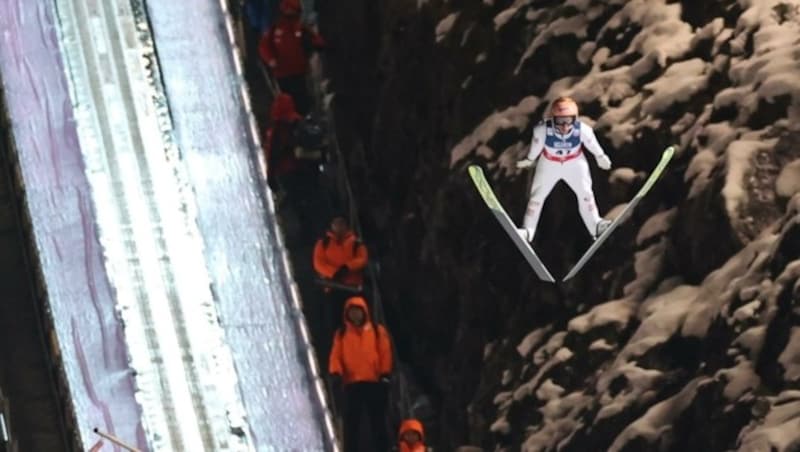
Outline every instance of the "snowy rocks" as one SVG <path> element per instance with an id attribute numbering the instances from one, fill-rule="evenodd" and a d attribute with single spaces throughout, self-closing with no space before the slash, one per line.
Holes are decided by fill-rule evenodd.
<path id="1" fill-rule="evenodd" d="M 600 329 L 618 332 L 624 330 L 634 315 L 636 304 L 632 299 L 622 299 L 605 303 L 597 306 L 584 315 L 578 316 L 569 321 L 568 326 L 568 331 L 573 331 L 581 335 L 586 335 L 591 331 Z"/>
<path id="2" fill-rule="evenodd" d="M 775 183 L 776 184 L 775 189 L 778 195 L 785 198 L 789 198 L 800 191 L 800 158 L 783 167 Z"/>
<path id="3" fill-rule="evenodd" d="M 770 263 L 770 272 L 773 277 L 777 277 L 789 264 L 800 256 L 800 215 L 796 215 L 788 220 L 783 227 L 778 243 L 777 242 L 775 253 Z"/>
<path id="4" fill-rule="evenodd" d="M 709 182 L 693 197 L 688 199 L 679 205 L 672 238 L 673 242 L 680 245 L 674 248 L 677 263 L 683 276 L 690 282 L 698 282 L 712 270 L 717 268 L 738 250 L 742 244 L 731 224 L 725 210 L 725 204 L 721 193 L 724 183 L 720 170 L 715 163 L 709 174 Z"/>
<path id="5" fill-rule="evenodd" d="M 785 348 L 778 358 L 778 361 L 783 368 L 783 379 L 788 382 L 795 383 L 800 382 L 800 327 L 792 327 L 791 330 L 790 335 Z"/>
<path id="6" fill-rule="evenodd" d="M 526 353 L 532 344 L 542 344 L 533 352 L 534 364 L 527 372 L 533 378 L 520 380 L 511 397 L 504 397 L 495 432 L 503 437 L 485 444 L 522 444 L 522 450 L 546 450 L 558 446 L 565 450 L 725 450 L 729 449 L 758 450 L 754 444 L 782 446 L 780 433 L 795 411 L 782 411 L 774 406 L 775 400 L 785 400 L 786 394 L 759 399 L 760 395 L 797 382 L 800 377 L 800 328 L 800 312 L 797 308 L 800 260 L 788 262 L 776 276 L 770 276 L 769 267 L 786 244 L 794 227 L 788 227 L 778 236 L 768 236 L 754 242 L 733 257 L 698 286 L 677 285 L 636 301 L 622 300 L 602 304 L 568 322 L 566 335 L 555 332 L 546 340 L 542 328 L 531 333 L 525 343 Z M 619 352 L 602 337 L 612 337 L 623 345 Z M 638 318 L 631 330 L 621 329 L 632 315 Z"/>
<path id="7" fill-rule="evenodd" d="M 346 17 L 352 27 L 329 24 L 346 56 L 331 54 L 340 137 L 365 229 L 365 238 L 381 264 L 381 284 L 387 315 L 401 354 L 433 397 L 442 427 L 430 434 L 442 451 L 468 443 L 490 450 L 764 450 L 766 444 L 789 450 L 775 432 L 793 424 L 780 405 L 794 402 L 787 388 L 797 385 L 796 306 L 800 228 L 799 209 L 800 109 L 797 1 L 628 1 L 574 0 L 546 6 L 537 1 L 427 2 L 419 11 L 389 0 L 360 3 L 364 21 Z M 616 167 L 610 174 L 598 172 L 591 161 L 599 210 L 605 215 L 629 200 L 666 146 L 675 143 L 680 151 L 652 192 L 570 286 L 541 285 L 478 199 L 464 172 L 465 165 L 478 162 L 487 168 L 499 198 L 515 221 L 522 219 L 529 175 L 512 166 L 527 151 L 531 129 L 551 101 L 562 93 L 575 97 Z M 570 194 L 559 185 L 545 204 L 536 247 L 556 275 L 589 244 Z"/>
<path id="8" fill-rule="evenodd" d="M 742 431 L 739 441 L 742 450 L 749 451 L 774 450 L 790 452 L 800 448 L 800 442 L 795 433 L 800 430 L 800 417 L 796 417 L 800 409 L 800 391 L 794 390 L 786 390 L 776 396 L 767 398 L 766 405 L 766 413 L 752 420 Z"/>
<path id="9" fill-rule="evenodd" d="M 452 28 L 458 18 L 459 14 L 457 13 L 452 13 L 441 20 L 437 26 L 435 30 L 436 38 L 436 42 L 441 42 L 448 34 Z"/>

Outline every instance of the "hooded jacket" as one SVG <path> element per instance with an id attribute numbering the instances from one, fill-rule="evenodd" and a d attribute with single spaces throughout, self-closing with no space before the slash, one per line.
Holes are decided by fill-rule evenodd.
<path id="1" fill-rule="evenodd" d="M 422 423 L 415 419 L 406 419 L 401 424 L 398 434 L 398 452 L 425 452 L 426 450 L 424 431 Z M 402 439 L 402 435 L 410 431 L 415 431 L 420 434 L 421 440 L 413 445 L 406 442 Z"/>
<path id="2" fill-rule="evenodd" d="M 356 286 L 363 284 L 363 270 L 367 263 L 368 255 L 366 247 L 361 243 L 352 231 L 348 231 L 340 241 L 333 232 L 328 231 L 325 237 L 316 242 L 313 253 L 313 265 L 316 272 L 324 278 L 331 279 L 342 265 L 348 266 L 349 272 L 340 283 Z"/>
<path id="3" fill-rule="evenodd" d="M 334 333 L 334 340 L 329 359 L 329 374 L 341 376 L 343 383 L 347 384 L 359 382 L 378 382 L 383 375 L 388 375 L 392 372 L 393 361 L 391 343 L 388 333 L 383 326 L 372 322 L 367 304 L 363 297 L 352 297 L 345 303 L 343 328 Z M 364 310 L 365 316 L 365 323 L 359 327 L 347 320 L 346 313 L 351 306 L 357 306 Z"/>
<path id="4" fill-rule="evenodd" d="M 305 75 L 309 70 L 308 59 L 312 50 L 321 48 L 325 45 L 322 37 L 301 22 L 301 6 L 299 0 L 282 0 L 280 7 L 280 16 L 273 26 L 262 36 L 259 45 L 259 53 L 262 59 L 271 69 L 276 78 Z"/>
<path id="5" fill-rule="evenodd" d="M 282 92 L 274 99 L 270 112 L 271 124 L 264 134 L 263 144 L 268 166 L 269 177 L 288 173 L 297 168 L 298 162 L 294 155 L 295 139 L 293 135 L 293 129 L 302 118 L 297 112 L 292 97 Z"/>

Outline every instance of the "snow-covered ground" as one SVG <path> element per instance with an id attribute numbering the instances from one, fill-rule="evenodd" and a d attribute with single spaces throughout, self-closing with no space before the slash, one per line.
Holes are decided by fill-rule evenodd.
<path id="1" fill-rule="evenodd" d="M 88 447 L 95 442 L 94 427 L 112 433 L 144 450 L 326 450 L 331 448 L 333 431 L 294 283 L 291 278 L 270 195 L 265 189 L 263 167 L 232 45 L 231 25 L 219 2 L 201 0 L 171 5 L 159 1 L 148 5 L 149 23 L 142 2 L 87 2 L 65 0 L 32 2 L 6 2 L 0 11 L 3 38 L 0 54 L 4 87 L 42 271 L 42 278 L 69 387 L 78 440 Z M 195 52 L 198 34 L 204 36 L 204 52 Z"/>
<path id="2" fill-rule="evenodd" d="M 570 321 L 565 331 L 536 329 L 516 347 L 527 364 L 519 373 L 506 370 L 500 380 L 504 389 L 495 398 L 497 417 L 489 430 L 505 436 L 515 427 L 507 419 L 515 404 L 538 410 L 543 418 L 539 423 L 525 426 L 526 436 L 522 451 L 556 450 L 558 444 L 566 445 L 577 431 L 615 418 L 624 419 L 645 408 L 644 412 L 616 435 L 609 450 L 621 451 L 635 440 L 668 448 L 674 424 L 692 404 L 700 387 L 709 386 L 722 388 L 721 408 L 760 401 L 765 404 L 764 412 L 743 426 L 738 441 L 739 451 L 790 450 L 797 446 L 796 421 L 800 416 L 800 408 L 791 402 L 798 398 L 791 390 L 763 398 L 760 375 L 755 371 L 769 325 L 773 324 L 777 312 L 786 309 L 786 293 L 797 294 L 800 259 L 791 262 L 775 277 L 769 277 L 769 264 L 787 241 L 796 240 L 800 214 L 797 210 L 800 195 L 793 199 L 794 209 L 787 217 L 787 225 L 794 225 L 794 237 L 787 235 L 791 229 L 785 226 L 783 234 L 767 233 L 752 242 L 699 285 L 680 284 L 674 279 L 665 281 L 648 293 L 637 292 L 625 298 L 598 305 Z M 686 382 L 680 391 L 660 400 L 661 388 L 675 369 L 650 367 L 664 346 L 677 338 L 697 338 L 704 341 L 710 333 L 719 334 L 719 321 L 735 335 L 727 355 L 732 367 L 700 368 L 696 377 Z M 800 351 L 800 331 L 792 329 L 778 357 L 783 373 L 781 378 L 788 383 L 800 381 L 797 362 Z M 591 369 L 582 385 L 574 385 L 575 376 L 565 375 L 560 369 L 593 354 L 603 363 Z M 654 269 L 646 266 L 629 285 L 636 285 L 639 278 L 647 278 Z M 564 346 L 568 334 L 580 346 L 571 349 Z M 532 404 L 525 400 L 531 396 L 539 400 Z M 635 325 L 629 334 L 623 332 Z M 622 336 L 625 342 L 614 342 Z"/>
<path id="3" fill-rule="evenodd" d="M 263 156 L 242 81 L 241 64 L 233 55 L 233 27 L 216 0 L 195 0 L 190 8 L 181 2 L 148 2 L 148 11 L 162 71 L 164 87 L 170 105 L 177 144 L 181 150 L 198 207 L 197 222 L 204 240 L 206 263 L 216 297 L 219 320 L 232 353 L 238 377 L 239 390 L 256 450 L 327 450 L 333 446 L 333 422 L 325 402 L 319 368 L 315 360 L 296 285 L 291 276 L 288 258 L 277 223 L 272 197 L 268 191 Z M 197 44 L 197 33 L 205 37 L 203 54 L 193 51 Z"/>
<path id="4" fill-rule="evenodd" d="M 203 242 L 197 230 L 194 200 L 174 142 L 168 138 L 173 134 L 167 111 L 156 107 L 167 103 L 149 75 L 154 61 L 151 36 L 136 33 L 147 22 L 145 17 L 135 15 L 129 3 L 118 3 L 115 11 L 102 4 L 93 6 L 71 1 L 57 1 L 59 29 L 77 123 L 78 135 L 89 181 L 108 272 L 125 329 L 125 335 L 147 431 L 153 450 L 180 449 L 247 450 L 242 405 L 236 390 L 237 382 L 230 351 L 224 343 L 203 254 Z M 80 24 L 95 23 L 87 30 Z M 243 432 L 238 437 L 230 433 L 237 430 Z M 123 42 L 117 35 L 130 37 Z"/>
<path id="5" fill-rule="evenodd" d="M 25 196 L 42 272 L 40 283 L 46 293 L 53 329 L 58 332 L 57 343 L 64 368 L 64 378 L 68 384 L 76 422 L 76 436 L 85 444 L 93 444 L 96 438 L 91 430 L 96 427 L 113 433 L 144 450 L 148 450 L 140 407 L 135 397 L 133 379 L 112 292 L 104 266 L 103 252 L 97 236 L 92 211 L 91 190 L 85 173 L 55 27 L 55 13 L 49 0 L 3 2 L 0 6 L 0 60 L 3 88 L 15 146 L 18 152 L 18 171 L 25 184 Z"/>

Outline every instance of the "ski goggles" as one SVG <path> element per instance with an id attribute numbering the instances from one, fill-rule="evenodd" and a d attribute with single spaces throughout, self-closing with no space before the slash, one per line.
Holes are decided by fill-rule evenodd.
<path id="1" fill-rule="evenodd" d="M 573 116 L 558 116 L 553 118 L 554 124 L 559 126 L 564 125 L 571 125 L 575 122 L 575 117 Z"/>

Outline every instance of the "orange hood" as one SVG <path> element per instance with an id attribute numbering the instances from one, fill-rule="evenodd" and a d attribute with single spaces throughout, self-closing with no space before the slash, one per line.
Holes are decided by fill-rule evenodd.
<path id="1" fill-rule="evenodd" d="M 353 231 L 349 230 L 343 234 L 342 237 L 341 242 L 343 243 L 355 235 Z M 326 236 L 333 242 L 338 242 L 337 235 L 332 231 L 328 230 L 327 232 L 326 230 Z"/>
<path id="2" fill-rule="evenodd" d="M 373 323 L 369 318 L 369 311 L 366 300 L 360 296 L 355 296 L 347 300 L 344 311 L 353 307 L 358 307 L 364 310 L 368 321 L 361 327 L 357 327 L 345 320 L 345 330 L 335 332 L 333 344 L 329 358 L 329 372 L 334 375 L 341 375 L 345 385 L 356 382 L 378 382 L 381 376 L 391 374 L 393 365 L 392 347 L 389 335 L 382 325 Z"/>
<path id="3" fill-rule="evenodd" d="M 365 324 L 370 323 L 371 321 L 370 313 L 369 308 L 366 301 L 363 297 L 359 296 L 355 296 L 348 299 L 345 305 L 343 312 L 344 321 L 346 325 L 354 327 L 347 318 L 346 314 L 349 308 L 353 306 L 360 307 L 364 311 L 365 315 Z"/>
<path id="4" fill-rule="evenodd" d="M 416 419 L 407 419 L 402 422 L 398 433 L 399 441 L 399 449 L 404 452 L 408 451 L 412 452 L 425 451 L 425 447 L 424 440 L 425 442 L 424 429 L 422 423 Z M 402 440 L 402 435 L 407 432 L 416 432 L 420 435 L 421 441 L 412 445 Z"/>

